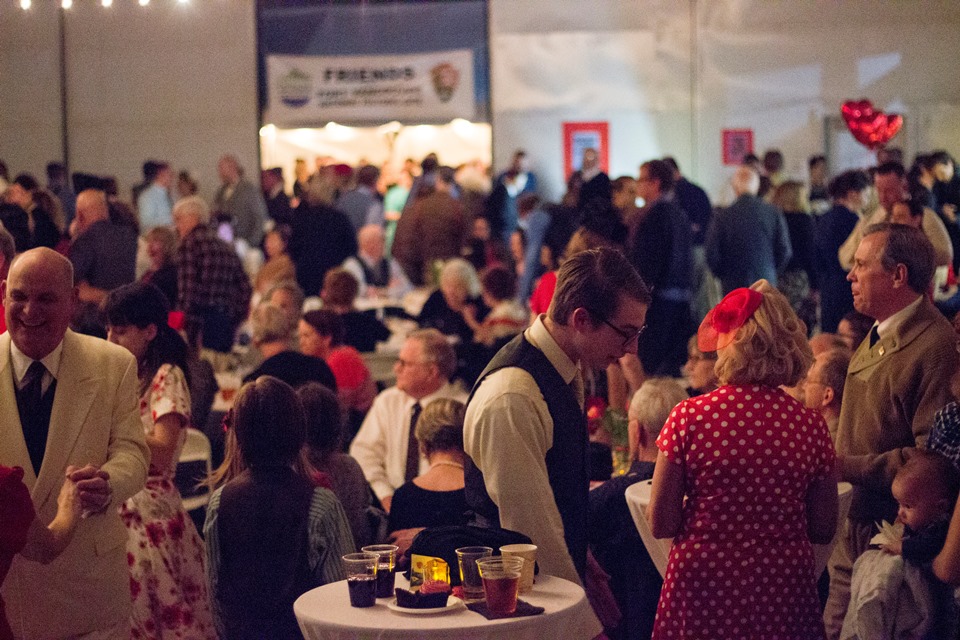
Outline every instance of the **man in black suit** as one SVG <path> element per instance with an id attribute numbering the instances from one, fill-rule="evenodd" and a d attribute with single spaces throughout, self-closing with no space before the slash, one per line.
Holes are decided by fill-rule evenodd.
<path id="1" fill-rule="evenodd" d="M 645 282 L 653 291 L 653 300 L 647 314 L 647 328 L 639 341 L 638 354 L 647 375 L 680 376 L 680 368 L 686 360 L 686 344 L 693 331 L 690 307 L 692 292 L 691 226 L 686 213 L 666 197 L 673 187 L 673 168 L 663 160 L 652 160 L 641 165 L 637 188 L 639 196 L 645 200 L 645 212 L 636 218 L 628 240 L 628 258 Z"/>
<path id="2" fill-rule="evenodd" d="M 277 224 L 290 224 L 292 216 L 292 210 L 289 196 L 285 193 L 282 167 L 269 168 L 261 171 L 261 185 L 267 209 L 267 216 Z"/>

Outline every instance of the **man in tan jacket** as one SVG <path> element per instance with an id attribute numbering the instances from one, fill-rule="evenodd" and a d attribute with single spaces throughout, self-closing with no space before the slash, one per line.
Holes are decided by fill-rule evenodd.
<path id="1" fill-rule="evenodd" d="M 898 469 L 926 441 L 935 412 L 951 400 L 948 382 L 958 367 L 957 338 L 950 324 L 934 306 L 927 295 L 934 272 L 934 249 L 922 231 L 907 226 L 885 223 L 868 227 L 855 255 L 849 276 L 856 310 L 875 318 L 876 324 L 852 358 L 846 377 L 836 443 L 840 479 L 855 485 L 845 535 L 840 538 L 830 562 L 830 595 L 824 615 L 828 637 L 838 638 L 849 599 L 852 564 L 866 548 L 879 520 L 895 521 L 898 506 L 891 493 L 892 480 Z"/>
<path id="2" fill-rule="evenodd" d="M 0 464 L 21 467 L 40 521 L 47 524 L 57 510 L 57 497 L 69 469 L 86 513 L 64 553 L 47 566 L 16 558 L 2 588 L 8 616 L 15 638 L 34 640 L 72 639 L 89 640 L 117 640 L 130 638 L 130 595 L 126 551 L 127 532 L 116 507 L 143 487 L 150 459 L 137 406 L 137 362 L 126 349 L 99 339 L 74 333 L 67 328 L 78 299 L 70 261 L 50 249 L 38 248 L 22 253 L 14 260 L 0 290 L 4 303 L 8 333 L 0 335 Z"/>

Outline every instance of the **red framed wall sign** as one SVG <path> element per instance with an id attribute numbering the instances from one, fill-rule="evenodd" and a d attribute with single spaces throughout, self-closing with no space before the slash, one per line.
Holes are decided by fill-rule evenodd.
<path id="1" fill-rule="evenodd" d="M 753 142 L 754 138 L 753 129 L 722 129 L 722 159 L 723 165 L 738 165 L 742 163 L 744 156 L 754 152 Z"/>
<path id="2" fill-rule="evenodd" d="M 585 149 L 592 148 L 597 150 L 601 169 L 604 173 L 609 173 L 609 124 L 605 122 L 564 122 L 562 125 L 563 131 L 564 167 L 564 175 L 569 176 L 575 171 L 580 170 L 583 152 Z"/>

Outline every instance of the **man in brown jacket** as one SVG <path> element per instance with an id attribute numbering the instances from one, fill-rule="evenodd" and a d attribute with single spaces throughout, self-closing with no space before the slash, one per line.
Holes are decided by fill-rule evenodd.
<path id="1" fill-rule="evenodd" d="M 441 166 L 435 173 L 433 191 L 417 199 L 410 210 L 402 216 L 397 226 L 393 247 L 393 255 L 414 284 L 429 284 L 434 260 L 445 260 L 459 256 L 468 232 L 468 221 L 461 204 L 452 194 L 455 182 L 453 169 Z"/>
<path id="2" fill-rule="evenodd" d="M 824 616 L 829 638 L 838 638 L 849 599 L 852 565 L 869 543 L 880 520 L 895 521 L 898 506 L 891 493 L 892 478 L 914 451 L 926 442 L 935 412 L 950 401 L 949 380 L 958 367 L 957 338 L 950 324 L 934 306 L 927 295 L 934 273 L 934 252 L 931 243 L 920 230 L 902 225 L 883 223 L 868 228 L 856 251 L 849 277 L 856 310 L 875 318 L 876 324 L 852 358 L 846 378 L 837 435 L 837 461 L 841 479 L 855 485 L 845 533 L 838 542 L 830 562 L 830 593 Z"/>

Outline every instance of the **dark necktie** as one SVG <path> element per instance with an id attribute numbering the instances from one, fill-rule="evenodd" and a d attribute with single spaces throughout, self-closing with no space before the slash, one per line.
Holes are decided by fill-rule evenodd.
<path id="1" fill-rule="evenodd" d="M 26 444 L 36 474 L 41 466 L 46 443 L 47 429 L 48 425 L 39 424 L 38 420 L 43 412 L 42 402 L 43 392 L 42 387 L 44 374 L 47 370 L 41 361 L 33 361 L 26 373 L 16 394 L 19 414 Z"/>
<path id="2" fill-rule="evenodd" d="M 406 467 L 405 474 L 405 481 L 408 482 L 417 477 L 419 470 L 419 454 L 418 443 L 415 434 L 415 427 L 421 412 L 422 408 L 419 402 L 413 404 L 409 427 L 408 446 Z"/>
<path id="3" fill-rule="evenodd" d="M 871 329 L 870 336 L 870 342 L 869 344 L 871 348 L 878 342 L 880 338 L 877 325 Z"/>

